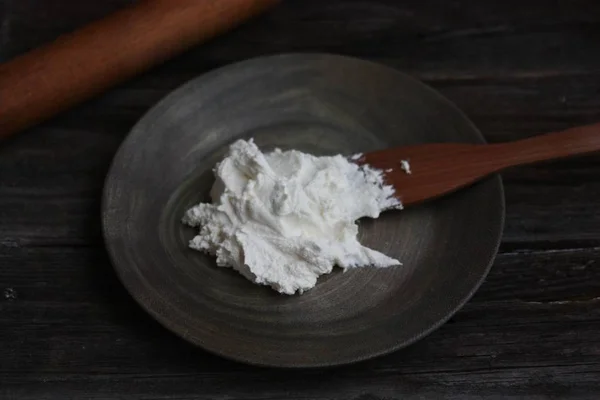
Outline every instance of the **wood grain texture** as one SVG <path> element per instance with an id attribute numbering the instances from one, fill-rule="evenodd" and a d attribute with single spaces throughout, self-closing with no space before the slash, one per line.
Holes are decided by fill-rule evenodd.
<path id="1" fill-rule="evenodd" d="M 372 1 L 344 0 L 288 0 L 280 7 L 207 46 L 197 48 L 155 70 L 0 146 L 0 294 L 8 287 L 16 290 L 16 299 L 0 299 L 0 398 L 14 399 L 117 398 L 148 399 L 281 399 L 365 400 L 416 399 L 595 399 L 600 389 L 598 298 L 600 294 L 600 216 L 596 210 L 600 193 L 600 157 L 594 156 L 515 169 L 504 174 L 507 208 L 504 242 L 495 266 L 476 297 L 449 323 L 420 344 L 389 356 L 341 369 L 291 372 L 252 368 L 215 357 L 194 349 L 159 326 L 142 312 L 119 284 L 103 250 L 99 222 L 101 190 L 111 157 L 133 123 L 163 95 L 196 75 L 229 62 L 282 51 L 327 51 L 368 58 L 395 66 L 431 84 L 460 106 L 492 142 L 512 140 L 600 120 L 600 58 L 596 52 L 600 36 L 600 3 L 590 0 L 554 2 L 546 0 Z M 127 4 L 127 0 L 82 1 L 0 0 L 0 57 L 3 61 Z"/>

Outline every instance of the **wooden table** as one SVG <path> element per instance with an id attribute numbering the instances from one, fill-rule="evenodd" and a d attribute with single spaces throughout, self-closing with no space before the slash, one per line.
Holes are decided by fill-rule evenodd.
<path id="1" fill-rule="evenodd" d="M 251 367 L 216 357 L 194 348 L 159 326 L 134 303 L 117 279 L 104 251 L 100 223 L 100 194 L 111 157 L 135 121 L 160 98 L 190 78 L 221 65 L 259 55 L 296 51 L 315 51 L 341 53 L 378 61 L 401 69 L 434 86 L 459 105 L 474 120 L 492 143 L 600 120 L 600 2 L 593 0 L 552 1 L 548 0 L 377 0 L 287 0 L 279 8 L 206 46 L 199 47 L 157 69 L 47 123 L 0 144 L 0 399 L 323 399 L 356 400 L 427 399 L 591 399 L 600 396 L 600 155 L 512 170 L 505 174 L 507 219 L 503 243 L 494 268 L 480 291 L 453 320 L 425 339 L 401 352 L 351 366 L 324 370 L 275 370 Z M 126 0 L 0 0 L 0 60 L 6 60 L 130 2 Z"/>

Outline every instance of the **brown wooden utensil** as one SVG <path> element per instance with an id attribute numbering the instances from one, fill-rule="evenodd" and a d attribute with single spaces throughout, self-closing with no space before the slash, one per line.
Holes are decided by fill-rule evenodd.
<path id="1" fill-rule="evenodd" d="M 277 0 L 142 0 L 129 7 L 61 38 L 46 46 L 35 50 L 0 65 L 0 139 L 50 117 L 95 95 L 199 43 L 207 40 L 239 24 L 275 4 Z"/>
<path id="2" fill-rule="evenodd" d="M 426 144 L 392 148 L 365 154 L 357 162 L 361 164 L 367 164 L 386 171 L 386 180 L 394 186 L 402 202 L 406 206 L 444 195 L 473 183 L 491 174 L 509 167 L 600 151 L 600 123 L 586 126 L 573 128 L 560 132 L 541 135 L 513 142 L 493 144 L 474 144 L 442 143 Z M 410 173 L 402 169 L 402 160 L 409 161 Z"/>

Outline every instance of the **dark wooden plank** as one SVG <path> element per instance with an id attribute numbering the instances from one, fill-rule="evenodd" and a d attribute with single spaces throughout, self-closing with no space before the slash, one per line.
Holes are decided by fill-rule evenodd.
<path id="1" fill-rule="evenodd" d="M 412 400 L 433 398 L 442 400 L 521 399 L 596 399 L 592 394 L 597 387 L 592 382 L 598 371 L 582 372 L 578 367 L 560 367 L 551 369 L 542 368 L 519 368 L 497 372 L 471 371 L 462 374 L 421 376 L 416 374 L 398 377 L 394 372 L 382 371 L 369 371 L 352 373 L 325 371 L 305 373 L 262 371 L 240 376 L 235 373 L 206 376 L 191 374 L 164 376 L 158 378 L 151 376 L 129 376 L 93 375 L 84 380 L 68 376 L 44 376 L 39 381 L 26 377 L 14 377 L 7 381 L 8 388 L 3 390 L 14 398 L 54 400 L 69 398 L 84 398 L 92 400 L 120 398 L 153 400 L 220 399 L 277 400 L 281 399 L 348 400 Z M 556 370 L 558 374 L 551 385 L 545 384 Z M 513 377 L 515 373 L 523 375 L 521 379 Z M 518 383 L 530 385 L 519 388 Z"/>
<path id="2" fill-rule="evenodd" d="M 260 54 L 290 51 L 329 51 L 393 61 L 400 67 L 433 78 L 471 78 L 521 71 L 520 76 L 552 75 L 593 71 L 600 61 L 594 51 L 600 29 L 600 5 L 593 0 L 562 2 L 549 6 L 547 1 L 490 1 L 464 0 L 455 2 L 382 0 L 371 2 L 352 0 L 324 2 L 317 0 L 290 0 L 259 19 L 206 46 L 196 48 L 178 62 L 176 69 L 195 68 L 193 60 L 211 66 Z M 52 7 L 40 6 L 39 0 L 14 1 L 3 0 L 5 28 L 4 41 L 9 45 L 3 49 L 4 59 L 53 39 L 59 35 L 131 2 L 127 0 L 107 0 L 90 5 L 72 0 L 55 1 Z"/>
<path id="3" fill-rule="evenodd" d="M 0 270 L 2 289 L 12 289 L 12 296 L 0 300 L 0 341 L 5 349 L 0 366 L 0 378 L 27 373 L 86 375 L 94 373 L 115 374 L 203 373 L 208 374 L 231 370 L 251 372 L 252 368 L 211 356 L 193 348 L 159 326 L 139 308 L 120 285 L 101 247 L 91 248 L 54 247 L 29 249 L 16 247 L 1 253 L 0 264 L 10 267 Z M 445 326 L 424 341 L 404 351 L 356 366 L 357 370 L 376 368 L 390 369 L 405 374 L 453 373 L 490 368 L 492 360 L 497 369 L 560 365 L 596 368 L 600 362 L 600 268 L 600 249 L 551 252 L 507 253 L 500 255 L 488 279 L 474 299 Z"/>

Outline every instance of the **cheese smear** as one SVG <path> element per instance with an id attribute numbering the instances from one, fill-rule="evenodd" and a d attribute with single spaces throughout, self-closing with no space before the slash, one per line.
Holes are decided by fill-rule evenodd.
<path id="1" fill-rule="evenodd" d="M 330 273 L 335 265 L 344 269 L 366 266 L 384 267 L 399 265 L 399 261 L 361 245 L 357 240 L 358 228 L 356 221 L 363 217 L 377 218 L 385 209 L 401 208 L 401 204 L 394 196 L 394 188 L 384 184 L 382 171 L 365 166 L 359 166 L 341 155 L 320 157 L 293 150 L 287 151 L 276 150 L 264 155 L 253 141 L 238 140 L 230 146 L 229 153 L 214 169 L 216 181 L 211 191 L 212 203 L 201 203 L 188 210 L 183 218 L 183 223 L 199 228 L 199 234 L 189 242 L 190 248 L 216 255 L 217 266 L 233 268 L 252 282 L 269 286 L 281 293 L 288 294 L 301 293 L 315 286 L 319 275 Z"/>

